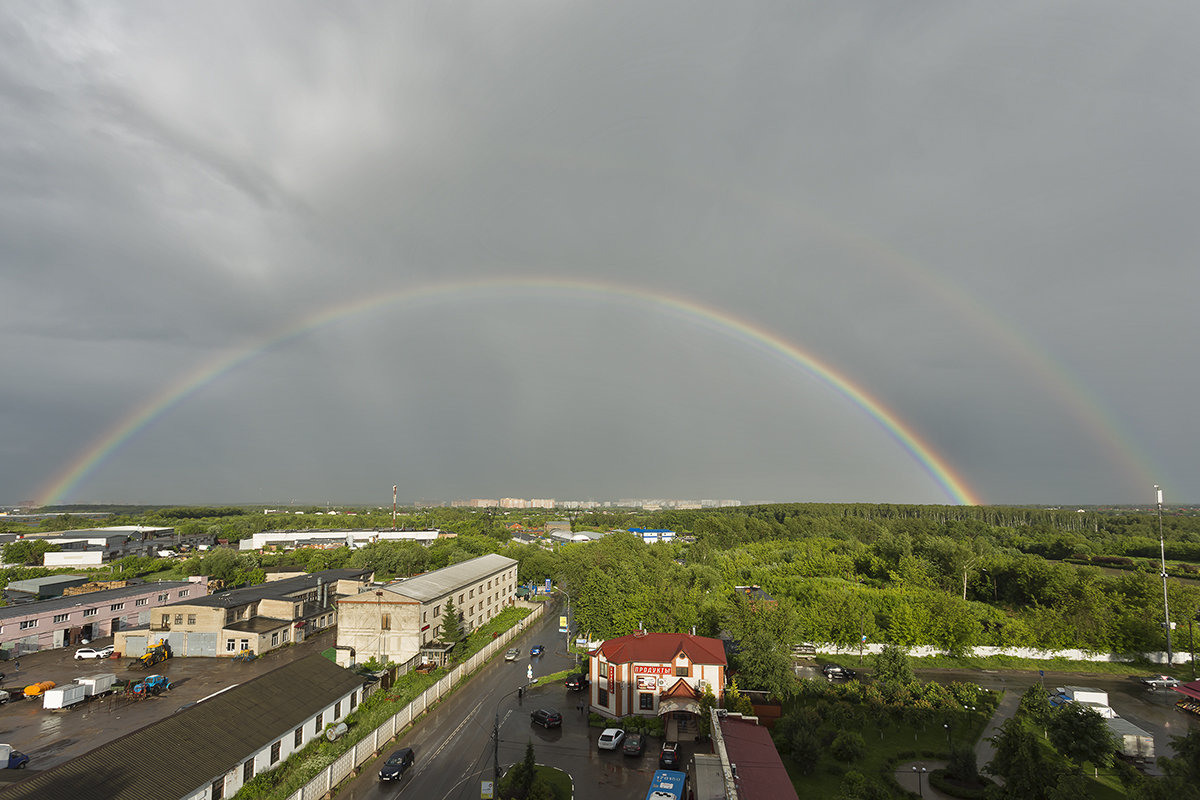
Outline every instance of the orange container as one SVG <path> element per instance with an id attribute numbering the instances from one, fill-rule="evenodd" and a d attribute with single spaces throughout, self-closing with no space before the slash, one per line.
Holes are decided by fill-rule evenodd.
<path id="1" fill-rule="evenodd" d="M 56 687 L 56 683 L 52 681 L 45 681 L 26 686 L 23 693 L 28 697 L 33 697 L 40 696 L 45 691 Z"/>

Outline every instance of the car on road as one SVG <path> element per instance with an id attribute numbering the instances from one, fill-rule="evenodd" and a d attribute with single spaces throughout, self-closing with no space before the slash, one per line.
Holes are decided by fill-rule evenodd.
<path id="1" fill-rule="evenodd" d="M 520 648 L 509 648 L 506 652 L 504 657 L 506 661 L 515 661 L 519 658 L 520 654 Z"/>
<path id="2" fill-rule="evenodd" d="M 603 730 L 598 740 L 598 748 L 602 750 L 616 750 L 621 746 L 625 737 L 625 731 L 621 729 L 608 728 Z"/>
<path id="3" fill-rule="evenodd" d="M 73 658 L 77 660 L 84 659 L 105 659 L 111 657 L 114 651 L 114 647 L 110 645 L 102 648 L 82 648 L 76 651 Z"/>
<path id="4" fill-rule="evenodd" d="M 544 648 L 541 644 L 537 644 L 532 647 L 530 651 L 530 656 L 539 656 L 543 654 Z"/>
<path id="5" fill-rule="evenodd" d="M 666 741 L 663 745 L 659 758 L 659 766 L 663 769 L 675 769 L 679 767 L 680 757 L 678 742 L 670 741 Z"/>
<path id="6" fill-rule="evenodd" d="M 570 691 L 582 691 L 587 689 L 590 685 L 590 679 L 585 675 L 581 673 L 575 673 L 568 676 L 565 681 L 566 688 Z"/>
<path id="7" fill-rule="evenodd" d="M 554 727 L 561 727 L 562 723 L 562 716 L 557 710 L 550 708 L 541 708 L 531 712 L 531 722 L 541 725 L 547 729 Z"/>
<path id="8" fill-rule="evenodd" d="M 643 754 L 645 747 L 645 738 L 642 734 L 634 733 L 626 737 L 622 746 L 622 750 L 625 755 L 640 756 Z"/>
<path id="9" fill-rule="evenodd" d="M 379 775 L 380 780 L 387 781 L 400 780 L 413 763 L 414 759 L 414 751 L 410 748 L 401 748 L 390 755 L 380 770 Z"/>
<path id="10" fill-rule="evenodd" d="M 1173 688 L 1182 685 L 1183 681 L 1167 675 L 1154 675 L 1140 679 L 1150 689 Z"/>
<path id="11" fill-rule="evenodd" d="M 826 678 L 830 680 L 848 680 L 853 679 L 857 676 L 855 671 L 837 664 L 830 663 L 823 666 L 822 671 Z"/>

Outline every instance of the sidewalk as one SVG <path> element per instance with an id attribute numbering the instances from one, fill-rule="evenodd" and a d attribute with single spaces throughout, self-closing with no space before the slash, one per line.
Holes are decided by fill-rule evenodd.
<path id="1" fill-rule="evenodd" d="M 994 755 L 995 748 L 990 739 L 998 733 L 1002 724 L 1015 714 L 1021 698 L 1022 693 L 1011 688 L 1006 690 L 1001 702 L 993 716 L 989 721 L 975 747 L 977 765 L 980 770 L 991 761 Z M 1001 780 L 992 776 L 994 780 Z"/>
<path id="2" fill-rule="evenodd" d="M 946 795 L 929 784 L 928 773 L 945 767 L 947 762 L 943 760 L 918 760 L 920 761 L 905 762 L 897 765 L 895 771 L 896 780 L 903 789 L 918 794 L 922 797 L 938 800 L 953 800 L 950 795 Z"/>

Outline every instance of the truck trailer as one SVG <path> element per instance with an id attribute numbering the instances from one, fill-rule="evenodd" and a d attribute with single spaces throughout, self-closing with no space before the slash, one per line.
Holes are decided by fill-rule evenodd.
<path id="1" fill-rule="evenodd" d="M 1124 718 L 1116 717 L 1104 720 L 1114 735 L 1117 753 L 1124 758 L 1140 763 L 1155 760 L 1155 746 L 1153 736 Z"/>
<path id="2" fill-rule="evenodd" d="M 116 676 L 112 673 L 103 673 L 95 675 L 82 677 L 76 679 L 76 683 L 83 686 L 87 697 L 99 697 L 111 692 L 116 681 Z"/>
<path id="3" fill-rule="evenodd" d="M 84 701 L 86 697 L 84 685 L 72 683 L 46 690 L 43 694 L 45 709 L 65 709 Z"/>

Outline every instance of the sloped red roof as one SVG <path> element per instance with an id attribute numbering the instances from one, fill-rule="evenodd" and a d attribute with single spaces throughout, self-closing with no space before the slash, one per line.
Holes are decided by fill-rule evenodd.
<path id="1" fill-rule="evenodd" d="M 1175 691 L 1194 699 L 1200 700 L 1200 681 L 1193 681 L 1171 688 Z"/>
<path id="2" fill-rule="evenodd" d="M 779 800 L 799 800 L 796 791 L 767 729 L 751 722 L 734 718 L 725 718 L 720 721 L 721 732 L 729 762 L 737 766 L 738 796 Z"/>
<path id="3" fill-rule="evenodd" d="M 647 633 L 633 634 L 605 641 L 598 650 L 611 663 L 630 663 L 639 662 L 662 663 L 671 662 L 682 651 L 691 662 L 709 665 L 727 665 L 723 643 L 719 639 L 675 633 Z"/>
<path id="4" fill-rule="evenodd" d="M 679 678 L 674 685 L 660 694 L 660 698 L 678 697 L 682 697 L 690 699 L 699 699 L 700 695 L 696 690 L 687 683 L 685 679 Z"/>

